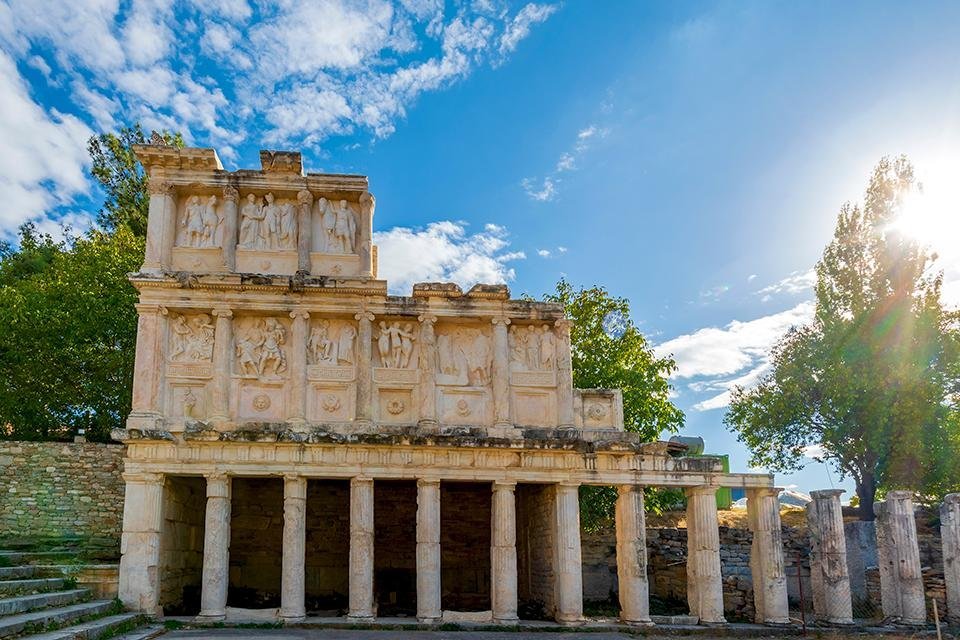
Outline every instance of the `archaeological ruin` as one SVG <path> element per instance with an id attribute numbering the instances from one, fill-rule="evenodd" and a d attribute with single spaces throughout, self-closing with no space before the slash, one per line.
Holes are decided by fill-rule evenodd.
<path id="1" fill-rule="evenodd" d="M 341 612 L 354 621 L 412 615 L 424 622 L 463 619 L 511 623 L 533 611 L 570 625 L 583 621 L 579 488 L 585 485 L 616 486 L 616 561 L 621 617 L 628 624 L 650 624 L 644 487 L 683 487 L 688 498 L 687 596 L 690 612 L 702 623 L 724 623 L 716 492 L 721 486 L 747 489 L 753 543 L 750 561 L 757 621 L 782 625 L 789 621 L 778 499 L 771 475 L 724 473 L 717 458 L 690 456 L 665 442 L 645 443 L 625 430 L 619 390 L 573 388 L 569 323 L 559 305 L 512 299 L 504 285 L 476 285 L 467 292 L 450 283 L 417 283 L 409 296 L 392 296 L 379 276 L 372 232 L 375 202 L 364 176 L 305 173 L 299 153 L 261 151 L 261 169 L 225 171 L 213 149 L 179 148 L 158 143 L 135 147 L 149 178 L 149 225 L 144 264 L 130 279 L 140 295 L 132 414 L 113 438 L 127 445 L 119 597 L 132 610 L 218 621 L 239 610 L 288 622 Z"/>

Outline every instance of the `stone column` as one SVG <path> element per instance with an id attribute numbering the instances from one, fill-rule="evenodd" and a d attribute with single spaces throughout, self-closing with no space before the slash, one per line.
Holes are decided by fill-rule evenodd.
<path id="1" fill-rule="evenodd" d="M 159 580 L 160 546 L 164 476 L 156 473 L 124 473 L 125 494 L 118 597 L 127 609 L 154 615 L 162 614 L 159 604 Z"/>
<path id="2" fill-rule="evenodd" d="M 298 260 L 298 272 L 302 274 L 309 274 L 311 270 L 311 249 L 312 217 L 313 195 L 309 190 L 301 190 L 298 194 L 298 236 L 297 240 Z"/>
<path id="3" fill-rule="evenodd" d="M 166 328 L 165 317 L 168 311 L 160 305 L 144 304 L 137 304 L 138 320 L 135 359 L 137 365 L 134 369 L 131 412 L 127 424 L 128 428 L 145 429 L 156 429 L 163 413 L 162 400 L 162 379 L 165 366 L 163 346 Z"/>
<path id="4" fill-rule="evenodd" d="M 348 617 L 355 620 L 372 620 L 374 616 L 374 599 L 373 584 L 374 562 L 374 482 L 372 478 L 354 477 L 351 481 L 349 577 L 349 606 Z"/>
<path id="5" fill-rule="evenodd" d="M 881 584 L 882 609 L 885 617 L 894 619 L 902 624 L 921 625 L 926 623 L 925 596 L 914 513 L 912 493 L 908 491 L 889 491 L 885 500 L 874 504 L 876 515 L 879 569 Z"/>
<path id="6" fill-rule="evenodd" d="M 419 315 L 420 327 L 420 355 L 419 359 L 420 373 L 419 391 L 420 401 L 418 427 L 430 429 L 438 426 L 437 412 L 436 385 L 437 357 L 436 336 L 434 327 L 437 317 L 431 314 Z"/>
<path id="7" fill-rule="evenodd" d="M 148 212 L 148 223 L 144 263 L 141 267 L 142 272 L 158 273 L 171 268 L 172 245 L 174 238 L 169 235 L 170 224 L 175 225 L 176 209 L 175 188 L 173 184 L 158 178 L 149 178 L 148 183 L 148 189 L 150 197 Z M 170 244 L 166 246 L 168 239 Z"/>
<path id="8" fill-rule="evenodd" d="M 687 560 L 687 591 L 691 615 L 697 616 L 702 624 L 725 624 L 723 605 L 723 591 L 716 496 L 716 486 L 699 486 L 686 488 L 687 504 L 686 514 L 688 555 Z"/>
<path id="9" fill-rule="evenodd" d="M 555 525 L 556 535 L 555 558 L 556 622 L 569 624 L 581 622 L 583 617 L 582 596 L 582 574 L 578 484 L 565 482 L 555 485 Z"/>
<path id="10" fill-rule="evenodd" d="M 807 518 L 811 539 L 811 554 L 810 563 L 812 596 L 815 620 L 830 624 L 852 624 L 852 607 L 842 512 L 839 497 L 844 491 L 832 489 L 811 492 L 812 501 L 806 506 Z"/>
<path id="11" fill-rule="evenodd" d="M 516 483 L 511 481 L 495 481 L 493 485 L 492 500 L 491 539 L 491 596 L 493 620 L 499 623 L 511 623 L 518 620 L 518 587 L 516 537 L 516 510 L 515 491 Z"/>
<path id="12" fill-rule="evenodd" d="M 306 617 L 305 602 L 305 554 L 307 478 L 294 474 L 284 475 L 284 516 L 282 558 L 282 573 L 280 617 L 286 621 L 301 621 Z"/>
<path id="13" fill-rule="evenodd" d="M 755 604 L 755 622 L 763 624 L 789 624 L 788 594 L 784 559 L 780 513 L 780 506 L 778 496 L 780 489 L 772 488 L 747 489 L 748 522 L 753 535 L 750 562 L 753 583 Z"/>
<path id="14" fill-rule="evenodd" d="M 417 619 L 421 622 L 435 622 L 441 619 L 441 559 L 440 536 L 441 519 L 440 512 L 440 479 L 421 479 L 417 481 L 416 548 Z"/>
<path id="15" fill-rule="evenodd" d="M 232 317 L 232 311 L 227 308 L 215 308 L 212 312 L 216 319 L 213 358 L 213 378 L 211 388 L 211 408 L 209 420 L 216 426 L 230 421 L 229 399 L 231 378 L 231 366 L 233 354 Z"/>
<path id="16" fill-rule="evenodd" d="M 306 419 L 307 359 L 306 361 L 309 320 L 309 312 L 302 310 L 295 310 L 289 314 L 293 321 L 292 326 L 290 355 L 289 359 L 290 377 L 290 403 L 288 407 L 288 422 L 297 425 L 303 425 Z"/>
<path id="17" fill-rule="evenodd" d="M 198 618 L 215 621 L 224 619 L 226 612 L 227 595 L 229 583 L 229 551 L 231 532 L 231 480 L 226 474 L 218 473 L 207 476 L 207 495 L 204 536 L 204 547 L 201 592 L 201 610 Z"/>
<path id="18" fill-rule="evenodd" d="M 371 313 L 365 311 L 354 315 L 358 322 L 358 336 L 356 390 L 356 412 L 355 423 L 357 427 L 369 427 L 372 423 L 373 384 L 372 379 L 372 322 L 375 316 Z"/>
<path id="19" fill-rule="evenodd" d="M 360 214 L 358 228 L 358 252 L 360 259 L 360 277 L 373 277 L 372 248 L 372 219 L 374 214 L 375 204 L 375 198 L 370 192 L 364 192 L 360 197 L 359 201 L 360 205 Z"/>
<path id="20" fill-rule="evenodd" d="M 223 190 L 223 209 L 224 215 L 222 237 L 222 253 L 225 266 L 228 271 L 236 271 L 236 249 L 238 241 L 238 211 L 239 191 L 234 186 L 226 186 Z"/>
<path id="21" fill-rule="evenodd" d="M 960 493 L 952 493 L 945 497 L 940 509 L 941 521 L 941 531 L 947 611 L 946 615 L 951 622 L 960 623 Z"/>
<path id="22" fill-rule="evenodd" d="M 562 319 L 555 322 L 557 338 L 556 346 L 557 382 L 558 426 L 562 429 L 575 429 L 573 405 L 574 400 L 570 334 L 572 323 L 569 319 Z"/>
<path id="23" fill-rule="evenodd" d="M 646 534 L 643 487 L 635 485 L 619 485 L 615 511 L 616 531 L 616 553 L 619 589 L 619 598 L 622 622 L 633 625 L 652 625 L 649 613 L 649 588 L 647 570 Z"/>
<path id="24" fill-rule="evenodd" d="M 510 383 L 508 329 L 511 319 L 504 317 L 494 317 L 492 321 L 493 325 L 493 344 L 492 387 L 494 423 L 494 427 L 503 428 L 509 428 L 513 426 L 510 414 Z"/>

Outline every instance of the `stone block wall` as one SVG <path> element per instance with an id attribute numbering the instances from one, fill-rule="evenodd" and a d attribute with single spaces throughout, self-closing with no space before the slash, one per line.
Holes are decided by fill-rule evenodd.
<path id="1" fill-rule="evenodd" d="M 374 481 L 374 586 L 378 615 L 387 616 L 399 613 L 410 615 L 416 613 L 416 527 L 417 487 L 415 481 Z"/>
<path id="2" fill-rule="evenodd" d="M 440 530 L 441 556 L 441 603 L 443 609 L 458 611 L 479 611 L 490 610 L 491 526 L 492 491 L 489 483 L 469 483 L 441 482 L 441 526 Z"/>
<path id="3" fill-rule="evenodd" d="M 102 544 L 119 549 L 124 497 L 123 466 L 124 446 L 92 443 L 0 442 L 0 537 L 77 537 L 96 540 Z"/>
<path id="4" fill-rule="evenodd" d="M 308 480 L 306 518 L 305 584 L 306 605 L 309 611 L 324 610 L 343 610 L 347 605 L 349 581 L 349 541 L 350 497 L 349 480 Z"/>
<path id="5" fill-rule="evenodd" d="M 517 515 L 518 595 L 521 617 L 531 618 L 541 616 L 551 617 L 555 606 L 553 544 L 554 546 L 555 490 L 550 485 L 519 484 L 516 489 Z"/>
<path id="6" fill-rule="evenodd" d="M 206 501 L 206 480 L 201 477 L 176 477 L 167 479 L 164 488 L 162 511 L 163 527 L 160 546 L 160 604 L 168 614 L 196 615 L 199 611 L 199 600 L 203 561 L 205 505 Z"/>
<path id="7" fill-rule="evenodd" d="M 279 606 L 281 575 L 283 517 L 283 481 L 279 478 L 244 478 L 234 477 L 232 481 L 231 533 L 230 548 L 230 581 L 228 595 L 228 606 L 259 608 Z"/>

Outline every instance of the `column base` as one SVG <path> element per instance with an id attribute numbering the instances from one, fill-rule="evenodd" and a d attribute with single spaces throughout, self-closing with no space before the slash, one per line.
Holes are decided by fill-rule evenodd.
<path id="1" fill-rule="evenodd" d="M 226 617 L 225 611 L 224 613 L 205 613 L 202 612 L 193 619 L 198 622 L 208 623 L 215 622 L 223 622 Z"/>
<path id="2" fill-rule="evenodd" d="M 285 623 L 299 623 L 305 621 L 307 615 L 288 615 L 281 613 L 278 617 L 281 622 Z"/>
<path id="3" fill-rule="evenodd" d="M 422 617 L 418 616 L 417 621 L 422 624 L 435 624 L 441 622 L 441 617 L 437 616 L 438 617 Z"/>
<path id="4" fill-rule="evenodd" d="M 621 618 L 621 622 L 629 626 L 644 627 L 651 627 L 656 625 L 651 619 L 639 620 L 628 620 Z"/>
<path id="5" fill-rule="evenodd" d="M 557 623 L 566 626 L 580 626 L 585 624 L 586 620 L 582 617 L 578 618 L 566 618 L 556 617 L 555 620 Z"/>
<path id="6" fill-rule="evenodd" d="M 375 621 L 375 616 L 371 615 L 355 615 L 351 614 L 347 616 L 347 620 L 351 622 L 364 623 L 371 623 Z"/>
<path id="7" fill-rule="evenodd" d="M 519 621 L 519 617 L 515 615 L 511 616 L 503 617 L 493 617 L 492 620 L 494 624 L 511 625 L 517 624 Z"/>
<path id="8" fill-rule="evenodd" d="M 772 627 L 784 627 L 791 626 L 791 623 L 789 619 L 785 619 L 783 620 L 773 620 L 763 621 L 761 624 Z"/>

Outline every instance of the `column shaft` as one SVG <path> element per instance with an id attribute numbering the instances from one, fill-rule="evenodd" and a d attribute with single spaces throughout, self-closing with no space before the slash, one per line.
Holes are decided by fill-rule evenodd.
<path id="1" fill-rule="evenodd" d="M 127 424 L 129 428 L 155 429 L 162 412 L 162 378 L 164 367 L 164 354 L 163 345 L 166 326 L 165 320 L 166 309 L 158 305 L 137 304 L 138 320 L 135 359 L 137 364 L 134 370 L 131 413 Z"/>
<path id="2" fill-rule="evenodd" d="M 632 485 L 619 485 L 615 512 L 616 524 L 616 550 L 621 618 L 626 624 L 652 624 L 649 613 L 649 589 L 647 571 L 646 535 L 643 487 Z"/>
<path id="3" fill-rule="evenodd" d="M 162 521 L 163 479 L 162 474 L 146 473 L 125 473 L 125 496 L 118 597 L 128 609 L 155 615 L 162 613 L 159 606 L 159 589 L 160 541 Z"/>
<path id="4" fill-rule="evenodd" d="M 437 622 L 441 616 L 441 559 L 440 536 L 441 519 L 440 508 L 440 481 L 436 479 L 422 479 L 417 482 L 416 549 L 417 618 L 422 622 Z"/>
<path id="5" fill-rule="evenodd" d="M 852 624 L 852 603 L 842 513 L 839 497 L 844 490 L 823 490 L 810 492 L 812 500 L 806 507 L 811 539 L 811 554 L 810 563 L 812 596 L 815 620 L 830 624 Z"/>
<path id="6" fill-rule="evenodd" d="M 297 310 L 290 313 L 290 317 L 293 319 L 290 355 L 289 359 L 290 375 L 290 404 L 288 408 L 288 421 L 295 424 L 305 424 L 306 409 L 307 365 L 306 355 L 308 335 L 309 313 L 303 310 Z"/>
<path id="7" fill-rule="evenodd" d="M 780 507 L 778 497 L 779 489 L 770 489 L 748 489 L 747 494 L 748 518 L 753 535 L 750 560 L 755 598 L 755 619 L 757 623 L 775 624 L 789 624 L 788 597 L 780 517 Z"/>
<path id="8" fill-rule="evenodd" d="M 941 533 L 947 609 L 946 614 L 950 621 L 960 624 L 960 493 L 952 493 L 945 497 L 940 509 L 941 519 Z"/>
<path id="9" fill-rule="evenodd" d="M 560 428 L 571 429 L 575 427 L 573 405 L 573 387 L 571 349 L 570 333 L 572 322 L 566 319 L 556 321 L 557 340 L 556 345 L 557 382 L 558 424 Z"/>
<path id="10" fill-rule="evenodd" d="M 438 425 L 437 414 L 436 383 L 437 359 L 437 353 L 435 329 L 436 316 L 431 314 L 419 315 L 420 327 L 420 353 L 419 364 L 421 372 L 419 389 L 420 401 L 418 426 L 425 428 L 434 428 Z"/>
<path id="11" fill-rule="evenodd" d="M 583 618 L 582 595 L 582 575 L 578 485 L 571 483 L 555 484 L 555 524 L 556 536 L 555 559 L 556 621 L 563 623 L 579 623 Z"/>
<path id="12" fill-rule="evenodd" d="M 225 267 L 227 271 L 236 271 L 236 248 L 238 240 L 237 233 L 239 192 L 234 186 L 226 186 L 223 191 L 223 209 L 224 215 L 222 237 L 222 253 Z"/>
<path id="13" fill-rule="evenodd" d="M 207 475 L 207 495 L 204 536 L 204 547 L 201 592 L 201 610 L 198 617 L 209 620 L 221 620 L 225 618 L 229 577 L 229 558 L 231 511 L 231 479 L 225 474 Z"/>
<path id="14" fill-rule="evenodd" d="M 372 399 L 373 395 L 372 372 L 372 323 L 374 315 L 368 312 L 361 312 L 354 317 L 358 320 L 358 335 L 356 389 L 356 415 L 355 422 L 358 427 L 366 427 L 372 423 Z"/>
<path id="15" fill-rule="evenodd" d="M 297 239 L 298 261 L 298 272 L 305 274 L 309 274 L 311 270 L 311 256 L 310 258 L 312 239 L 311 241 L 312 227 L 311 220 L 312 216 L 313 194 L 308 190 L 303 190 L 298 193 L 298 234 Z"/>
<path id="16" fill-rule="evenodd" d="M 725 623 L 723 607 L 723 591 L 716 496 L 716 488 L 711 486 L 687 488 L 687 511 L 686 515 L 688 543 L 687 575 L 688 579 L 688 599 L 692 615 L 697 616 L 702 624 L 720 624 Z"/>
<path id="17" fill-rule="evenodd" d="M 231 361 L 233 353 L 232 320 L 232 310 L 223 308 L 215 308 L 212 313 L 216 317 L 213 360 L 213 380 L 211 386 L 211 402 L 210 421 L 215 424 L 228 422 L 230 418 L 229 399 L 229 393 L 231 378 Z"/>
<path id="18" fill-rule="evenodd" d="M 880 571 L 882 606 L 885 617 L 894 619 L 903 624 L 926 624 L 925 597 L 914 514 L 912 493 L 908 491 L 890 491 L 883 502 L 875 503 L 878 549 L 878 558 Z"/>
<path id="19" fill-rule="evenodd" d="M 282 559 L 282 577 L 280 618 L 289 621 L 297 621 L 305 618 L 305 563 L 307 478 L 291 474 L 284 477 L 284 517 Z"/>
<path id="20" fill-rule="evenodd" d="M 148 208 L 148 221 L 144 263 L 141 267 L 142 272 L 160 272 L 169 267 L 168 257 L 171 250 L 164 248 L 163 244 L 166 238 L 167 219 L 168 215 L 175 215 L 175 207 L 173 203 L 174 186 L 170 183 L 157 178 L 151 178 L 148 182 L 148 188 L 150 196 Z"/>
<path id="21" fill-rule="evenodd" d="M 349 618 L 367 620 L 374 618 L 373 572 L 374 568 L 374 484 L 372 479 L 356 477 L 351 479 L 349 581 Z"/>
<path id="22" fill-rule="evenodd" d="M 493 483 L 491 531 L 491 596 L 493 617 L 494 621 L 508 623 L 518 620 L 518 588 L 516 534 L 516 513 L 515 482 L 498 482 Z"/>
<path id="23" fill-rule="evenodd" d="M 375 197 L 367 191 L 360 195 L 360 212 L 358 228 L 358 241 L 357 246 L 360 259 L 360 277 L 374 277 L 372 246 L 372 220 L 375 208 Z"/>
<path id="24" fill-rule="evenodd" d="M 493 325 L 493 349 L 492 384 L 494 427 L 513 427 L 510 412 L 510 385 L 508 327 L 510 320 L 505 317 L 496 317 L 492 319 Z"/>

